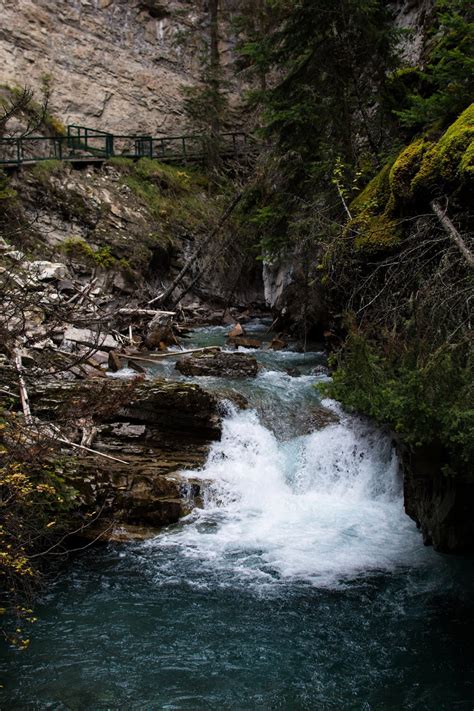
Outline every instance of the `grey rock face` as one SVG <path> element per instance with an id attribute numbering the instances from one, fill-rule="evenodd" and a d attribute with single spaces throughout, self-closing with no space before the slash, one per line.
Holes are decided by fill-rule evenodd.
<path id="1" fill-rule="evenodd" d="M 43 75 L 51 77 L 53 93 L 50 109 L 65 123 L 77 123 L 105 129 L 115 133 L 172 133 L 183 127 L 183 98 L 181 87 L 196 84 L 199 74 L 198 49 L 204 14 L 196 3 L 183 0 L 34 0 L 1 0 L 2 26 L 0 33 L 0 82 L 13 86 L 27 82 L 34 89 L 39 89 Z M 185 44 L 180 38 L 186 33 Z"/>

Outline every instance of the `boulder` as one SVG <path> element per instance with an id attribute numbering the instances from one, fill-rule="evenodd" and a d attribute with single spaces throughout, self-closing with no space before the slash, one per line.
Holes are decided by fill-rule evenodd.
<path id="1" fill-rule="evenodd" d="M 32 276 L 33 276 L 39 281 L 57 280 L 58 281 L 66 279 L 68 275 L 68 271 L 65 265 L 61 263 L 55 263 L 47 261 L 33 261 L 28 264 L 28 269 Z"/>
<path id="2" fill-rule="evenodd" d="M 175 368 L 184 375 L 193 376 L 208 376 L 232 378 L 240 378 L 255 377 L 259 370 L 259 365 L 254 357 L 246 354 L 238 353 L 221 352 L 214 354 L 202 354 L 190 356 L 182 359 L 177 362 Z"/>
<path id="3" fill-rule="evenodd" d="M 239 337 L 245 335 L 244 329 L 243 328 L 240 323 L 237 323 L 231 330 L 228 335 L 229 338 Z"/>
<path id="4" fill-rule="evenodd" d="M 164 351 L 168 346 L 178 345 L 178 340 L 176 336 L 171 322 L 168 317 L 164 317 L 163 315 L 156 315 L 148 325 L 148 332 L 145 339 L 146 346 L 151 349 L 157 348 Z"/>
<path id="5" fill-rule="evenodd" d="M 122 359 L 118 353 L 112 350 L 108 355 L 108 369 L 112 372 L 116 372 L 122 369 L 123 365 Z"/>
<path id="6" fill-rule="evenodd" d="M 270 345 L 270 349 L 275 350 L 281 350 L 285 349 L 288 345 L 288 344 L 283 338 L 277 337 L 271 341 Z"/>

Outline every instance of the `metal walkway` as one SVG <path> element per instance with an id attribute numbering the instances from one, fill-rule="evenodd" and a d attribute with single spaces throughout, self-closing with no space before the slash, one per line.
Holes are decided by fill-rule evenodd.
<path id="1" fill-rule="evenodd" d="M 118 135 L 79 125 L 69 125 L 65 136 L 54 137 L 28 136 L 15 138 L 0 138 L 0 167 L 17 167 L 21 165 L 29 165 L 46 160 L 58 160 L 76 163 L 87 163 L 102 162 L 112 157 L 120 157 L 136 159 L 147 157 L 168 163 L 202 162 L 209 153 L 207 149 L 209 136 L 197 135 L 163 136 L 157 137 L 138 135 Z M 248 135 L 242 132 L 220 133 L 218 149 L 222 158 L 238 157 L 249 153 L 254 143 Z"/>

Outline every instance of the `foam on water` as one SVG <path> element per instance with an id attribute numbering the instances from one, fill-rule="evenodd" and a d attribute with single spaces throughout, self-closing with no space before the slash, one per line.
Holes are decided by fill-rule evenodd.
<path id="1" fill-rule="evenodd" d="M 205 467 L 200 471 L 189 472 L 189 476 L 202 478 L 205 491 L 205 509 L 197 510 L 178 528 L 156 538 L 149 545 L 160 548 L 178 547 L 177 554 L 199 561 L 200 567 L 234 583 L 279 585 L 290 582 L 305 582 L 321 587 L 339 587 L 361 576 L 380 571 L 386 572 L 421 562 L 424 557 L 414 525 L 403 511 L 399 466 L 390 439 L 367 423 L 339 412 L 340 421 L 314 433 L 281 443 L 261 423 L 255 411 L 232 411 L 225 420 L 222 440 L 214 444 Z"/>

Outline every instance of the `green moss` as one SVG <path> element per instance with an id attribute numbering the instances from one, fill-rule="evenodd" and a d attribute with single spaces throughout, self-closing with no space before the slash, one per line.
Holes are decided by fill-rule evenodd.
<path id="1" fill-rule="evenodd" d="M 436 142 L 425 137 L 418 138 L 401 151 L 394 161 L 385 165 L 352 202 L 350 208 L 353 218 L 346 227 L 346 234 L 355 235 L 354 246 L 356 250 L 370 252 L 392 248 L 399 243 L 402 235 L 401 229 L 397 228 L 396 218 L 401 217 L 420 207 L 441 190 L 449 194 L 470 183 L 474 175 L 474 103 L 455 121 Z"/>
<path id="2" fill-rule="evenodd" d="M 431 146 L 425 153 L 419 170 L 412 180 L 411 186 L 413 195 L 421 198 L 431 194 L 438 188 L 449 190 L 457 189 L 463 181 L 472 179 L 472 159 L 474 135 L 474 104 L 471 104 L 447 130 L 436 143 Z"/>
<path id="3" fill-rule="evenodd" d="M 350 210 L 354 217 L 346 227 L 346 234 L 355 235 L 354 244 L 356 251 L 369 252 L 383 251 L 391 248 L 399 243 L 400 237 L 396 221 L 391 217 L 389 208 L 392 201 L 392 195 L 390 186 L 392 166 L 389 162 L 368 184 L 365 188 L 351 203 Z"/>
<path id="4" fill-rule="evenodd" d="M 112 255 L 110 247 L 105 246 L 95 250 L 84 240 L 78 237 L 73 237 L 66 240 L 62 245 L 62 249 L 69 258 L 81 260 L 85 262 L 99 267 L 103 269 L 110 269 L 115 266 L 117 262 L 116 258 Z M 127 267 L 129 267 L 127 262 Z"/>
<path id="5" fill-rule="evenodd" d="M 189 192 L 192 186 L 192 178 L 191 173 L 172 166 L 163 164 L 155 160 L 148 158 L 142 158 L 135 164 L 134 171 L 135 175 L 150 182 L 158 187 L 164 192 L 169 192 L 178 195 L 184 193 Z"/>
<path id="6" fill-rule="evenodd" d="M 399 203 L 405 203 L 411 200 L 412 196 L 412 189 L 411 184 L 413 179 L 420 169 L 425 152 L 427 148 L 427 144 L 424 139 L 418 139 L 413 142 L 400 153 L 394 162 L 390 170 L 389 175 L 390 197 L 387 204 L 387 208 L 393 211 Z"/>
<path id="7" fill-rule="evenodd" d="M 384 211 L 390 196 L 390 188 L 389 177 L 391 166 L 390 163 L 383 167 L 381 171 L 377 173 L 350 205 L 350 211 L 354 216 L 365 215 L 371 215 Z"/>
<path id="8" fill-rule="evenodd" d="M 108 159 L 107 162 L 108 165 L 111 165 L 121 169 L 127 169 L 129 172 L 133 170 L 134 165 L 134 161 L 132 158 L 128 158 L 120 156 L 115 156 Z"/>
<path id="9" fill-rule="evenodd" d="M 60 173 L 64 170 L 64 164 L 60 160 L 51 159 L 40 161 L 32 167 L 32 172 L 34 176 L 38 179 L 42 180 L 46 178 L 51 175 L 56 175 Z"/>
<path id="10" fill-rule="evenodd" d="M 400 240 L 400 234 L 397 228 L 397 222 L 389 217 L 385 214 L 371 216 L 366 214 L 351 221 L 350 226 L 351 231 L 356 234 L 354 245 L 356 251 L 371 252 L 385 251 L 399 244 Z"/>
<path id="11" fill-rule="evenodd" d="M 472 182 L 474 179 L 474 140 L 472 140 L 469 145 L 464 154 L 461 161 L 459 170 L 460 170 L 461 179 L 466 182 Z"/>

